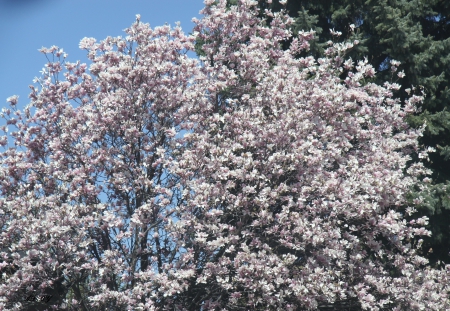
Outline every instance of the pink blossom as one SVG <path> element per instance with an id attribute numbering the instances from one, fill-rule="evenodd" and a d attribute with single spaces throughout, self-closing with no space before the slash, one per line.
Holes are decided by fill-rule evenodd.
<path id="1" fill-rule="evenodd" d="M 17 105 L 18 101 L 18 97 L 17 95 L 13 95 L 15 96 L 8 97 L 6 101 L 8 102 L 13 106 Z"/>
<path id="2" fill-rule="evenodd" d="M 298 57 L 307 48 L 314 32 L 300 32 L 288 51 L 283 51 L 281 43 L 292 38 L 288 27 L 293 21 L 284 11 L 260 13 L 271 17 L 270 28 L 257 10 L 256 1 L 241 1 L 228 7 L 226 1 L 204 0 L 203 18 L 195 21 L 192 37 L 184 34 L 179 26 L 153 28 L 137 19 L 126 31 L 126 37 L 109 37 L 101 42 L 85 37 L 80 43 L 92 64 L 65 62 L 64 78 L 57 79 L 49 73 L 63 71 L 61 63 L 49 63 L 44 69 L 39 88 L 33 88 L 25 114 L 18 111 L 11 119 L 11 109 L 4 108 L 3 115 L 18 132 L 0 138 L 0 145 L 6 146 L 9 139 L 21 148 L 4 148 L 0 155 L 1 256 L 0 308 L 7 310 L 29 308 L 17 300 L 33 288 L 55 296 L 48 304 L 48 309 L 71 309 L 188 310 L 320 310 L 330 305 L 344 309 L 351 303 L 368 310 L 449 310 L 450 266 L 432 269 L 419 253 L 423 240 L 415 244 L 407 241 L 429 235 L 427 217 L 405 221 L 401 207 L 407 205 L 407 191 L 420 180 L 431 183 L 430 172 L 420 163 L 407 167 L 410 150 L 416 150 L 423 159 L 436 150 L 420 147 L 417 140 L 425 128 L 409 129 L 404 118 L 415 112 L 424 97 L 412 95 L 402 107 L 393 95 L 398 83 L 364 83 L 364 78 L 376 75 L 368 60 L 347 60 L 343 55 L 354 46 L 351 42 L 331 43 L 324 58 Z M 195 51 L 195 39 L 203 40 L 204 58 L 189 59 L 182 50 Z M 62 50 L 54 46 L 40 51 L 62 56 Z M 413 205 L 405 213 L 414 217 Z M 392 60 L 391 65 L 396 69 L 401 63 Z M 8 98 L 12 107 L 18 99 Z M 422 197 L 412 202 L 421 205 Z"/>

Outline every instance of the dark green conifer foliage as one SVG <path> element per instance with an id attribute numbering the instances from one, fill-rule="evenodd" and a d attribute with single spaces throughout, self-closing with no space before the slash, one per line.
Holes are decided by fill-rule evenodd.
<path id="1" fill-rule="evenodd" d="M 322 56 L 328 41 L 360 41 L 346 57 L 351 57 L 354 61 L 366 57 L 378 72 L 372 82 L 379 83 L 390 81 L 399 83 L 401 88 L 396 95 L 403 102 L 407 96 L 407 90 L 411 88 L 411 93 L 421 94 L 422 89 L 426 95 L 421 112 L 409 118 L 408 123 L 415 129 L 427 123 L 424 135 L 420 140 L 421 145 L 433 147 L 438 151 L 431 154 L 429 163 L 413 154 L 411 164 L 417 161 L 424 161 L 425 165 L 433 171 L 431 184 L 422 183 L 416 186 L 409 195 L 410 206 L 414 206 L 418 211 L 413 217 L 427 215 L 430 219 L 429 228 L 434 236 L 425 239 L 423 246 L 424 253 L 434 265 L 439 260 L 450 263 L 450 101 L 450 1 L 444 0 L 288 0 L 286 8 L 295 21 L 292 30 L 295 34 L 302 30 L 316 32 L 316 38 L 311 43 L 311 48 L 308 54 L 317 57 Z M 275 13 L 284 7 L 276 0 L 269 4 L 263 0 L 257 0 L 261 12 L 270 7 Z M 403 70 L 406 75 L 403 79 L 397 79 L 397 73 L 392 74 L 390 60 L 400 60 L 399 72 Z M 338 40 L 331 35 L 330 28 L 343 33 Z M 414 204 L 413 199 L 423 197 L 423 203 Z M 229 4 L 235 4 L 238 0 L 229 0 Z M 350 27 L 351 23 L 356 26 L 353 32 Z M 201 54 L 201 43 L 197 51 Z M 285 42 L 285 47 L 289 47 L 289 42 Z"/>

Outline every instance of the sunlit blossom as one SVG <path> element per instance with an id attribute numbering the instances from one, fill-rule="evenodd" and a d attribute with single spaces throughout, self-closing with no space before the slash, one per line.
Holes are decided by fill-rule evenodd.
<path id="1" fill-rule="evenodd" d="M 31 100 L 24 113 L 4 108 L 1 114 L 15 133 L 2 126 L 0 168 L 2 232 L 0 236 L 2 280 L 0 284 L 0 310 L 34 309 L 32 304 L 13 307 L 28 289 L 39 288 L 55 297 L 48 302 L 48 309 L 99 310 L 318 310 L 330 305 L 353 303 L 366 310 L 449 310 L 450 267 L 432 269 L 419 251 L 423 242 L 420 237 L 430 235 L 427 217 L 414 218 L 415 208 L 407 205 L 406 192 L 422 178 L 424 183 L 431 183 L 430 172 L 419 162 L 406 168 L 412 149 L 423 159 L 436 150 L 417 146 L 424 129 L 407 128 L 405 119 L 424 98 L 412 95 L 403 109 L 392 93 L 400 85 L 388 82 L 382 85 L 362 82 L 377 73 L 367 59 L 353 60 L 342 56 L 358 42 L 330 42 L 324 58 L 298 56 L 309 48 L 314 32 L 301 32 L 286 52 L 281 43 L 293 39 L 288 27 L 293 20 L 285 13 L 257 12 L 257 1 L 240 1 L 234 6 L 224 1 L 204 0 L 203 19 L 194 19 L 193 35 L 185 35 L 179 26 L 151 28 L 136 15 L 136 20 L 126 31 L 126 37 L 110 37 L 98 42 L 93 38 L 81 39 L 80 48 L 86 50 L 90 65 L 58 61 L 66 54 L 56 46 L 39 50 L 57 60 L 43 68 L 39 89 L 32 87 Z M 200 60 L 188 58 L 182 49 L 193 52 L 198 39 L 205 54 Z M 271 16 L 270 28 L 260 14 Z M 392 59 L 391 66 L 397 70 L 401 63 Z M 413 204 L 423 204 L 423 197 L 413 199 Z M 18 97 L 7 98 L 13 107 Z M 403 213 L 415 219 L 405 221 Z M 58 80 L 51 73 L 61 72 Z M 331 30 L 333 37 L 342 33 Z"/>

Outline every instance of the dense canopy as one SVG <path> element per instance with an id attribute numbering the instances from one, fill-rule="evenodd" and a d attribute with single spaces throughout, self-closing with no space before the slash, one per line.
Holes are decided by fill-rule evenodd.
<path id="1" fill-rule="evenodd" d="M 366 81 L 376 74 L 367 59 L 351 60 L 345 53 L 359 42 L 330 42 L 323 58 L 298 57 L 308 47 L 314 33 L 300 32 L 285 51 L 281 44 L 292 37 L 288 27 L 294 20 L 284 13 L 258 12 L 255 1 L 245 0 L 231 7 L 224 1 L 207 0 L 192 35 L 186 36 L 179 26 L 151 28 L 138 17 L 123 37 L 110 37 L 97 43 L 94 38 L 83 38 L 79 47 L 86 50 L 91 64 L 67 62 L 65 53 L 57 47 L 41 49 L 51 60 L 30 95 L 31 103 L 23 112 L 16 109 L 17 97 L 9 97 L 11 108 L 3 110 L 9 126 L 17 130 L 0 138 L 5 149 L 0 155 L 1 261 L 0 307 L 6 310 L 269 310 L 329 310 L 329 306 L 344 310 L 444 310 L 450 307 L 449 292 L 450 266 L 431 267 L 418 253 L 421 245 L 414 238 L 429 235 L 426 216 L 406 221 L 400 209 L 414 216 L 414 207 L 407 206 L 406 195 L 419 178 L 426 178 L 431 172 L 420 163 L 405 168 L 412 152 L 426 158 L 429 151 L 417 146 L 424 128 L 411 129 L 404 119 L 416 111 L 423 97 L 413 94 L 402 105 L 392 94 L 400 85 L 388 82 L 382 86 Z M 200 61 L 186 56 L 200 39 L 203 43 Z M 49 302 L 24 301 L 25 295 L 51 295 Z M 393 73 L 400 63 L 392 60 Z"/>
<path id="2" fill-rule="evenodd" d="M 301 56 L 312 55 L 317 58 L 323 57 L 329 41 L 334 39 L 333 33 L 341 33 L 341 39 L 353 41 L 358 40 L 359 44 L 348 51 L 347 57 L 362 60 L 365 56 L 376 71 L 374 77 L 365 80 L 382 85 L 386 81 L 397 82 L 400 86 L 399 90 L 394 91 L 394 96 L 400 99 L 400 105 L 412 94 L 420 95 L 424 90 L 424 99 L 420 105 L 421 109 L 407 117 L 407 123 L 414 128 L 419 128 L 425 124 L 425 130 L 419 140 L 420 145 L 433 147 L 436 151 L 429 154 L 429 161 L 413 153 L 411 163 L 422 162 L 424 166 L 432 170 L 432 183 L 419 181 L 408 195 L 408 204 L 413 204 L 418 211 L 414 217 L 419 215 L 429 217 L 429 223 L 426 227 L 432 232 L 432 236 L 424 238 L 422 254 L 434 265 L 440 260 L 450 265 L 450 111 L 450 90 L 448 86 L 450 82 L 450 5 L 450 1 L 434 0 L 423 1 L 413 0 L 290 0 L 283 6 L 278 0 L 269 3 L 264 0 L 259 0 L 257 5 L 262 13 L 266 7 L 278 12 L 285 7 L 290 16 L 294 18 L 294 22 L 290 27 L 294 34 L 300 31 L 315 31 L 315 38 L 310 41 L 311 49 L 300 53 Z M 401 80 L 391 72 L 391 60 L 401 61 L 397 71 L 404 72 L 404 76 Z M 283 48 L 287 49 L 292 39 L 283 41 Z M 238 0 L 227 0 L 228 4 L 236 4 Z M 201 53 L 201 44 L 197 44 L 197 51 Z M 345 77 L 345 71 L 340 77 Z"/>

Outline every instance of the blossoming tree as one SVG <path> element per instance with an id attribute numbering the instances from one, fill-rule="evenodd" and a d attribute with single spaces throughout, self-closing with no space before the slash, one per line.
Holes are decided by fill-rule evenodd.
<path id="1" fill-rule="evenodd" d="M 18 130 L 0 138 L 5 150 L 0 154 L 1 262 L 0 306 L 5 310 L 289 310 L 443 310 L 449 308 L 449 265 L 438 270 L 427 267 L 427 260 L 419 256 L 417 238 L 428 234 L 425 217 L 406 223 L 401 212 L 414 213 L 414 207 L 405 206 L 405 194 L 420 176 L 430 173 L 419 164 L 407 167 L 410 152 L 428 155 L 416 145 L 420 131 L 409 129 L 403 118 L 414 111 L 421 98 L 413 95 L 403 106 L 391 96 L 396 83 L 379 86 L 364 81 L 375 73 L 365 59 L 355 63 L 344 55 L 356 43 L 331 43 L 325 59 L 297 58 L 299 52 L 306 49 L 313 33 L 302 32 L 285 52 L 279 45 L 291 36 L 286 26 L 293 21 L 284 13 L 258 12 L 254 1 L 246 0 L 227 8 L 226 1 L 207 0 L 192 35 L 185 36 L 179 26 L 151 28 L 137 19 L 127 31 L 127 38 L 83 39 L 79 47 L 87 50 L 91 65 L 65 62 L 66 55 L 56 47 L 40 50 L 51 58 L 37 86 L 31 86 L 30 103 L 23 112 L 16 109 L 17 97 L 9 97 L 11 108 L 3 110 L 9 126 Z M 204 43 L 201 61 L 186 56 L 200 39 Z M 52 296 L 47 302 L 24 300 L 28 294 Z"/>

